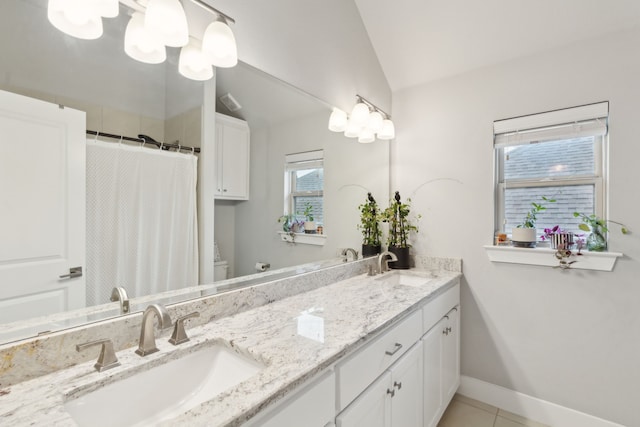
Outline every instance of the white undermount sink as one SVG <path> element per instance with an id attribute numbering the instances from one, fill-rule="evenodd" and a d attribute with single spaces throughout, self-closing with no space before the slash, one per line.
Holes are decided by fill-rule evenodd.
<path id="1" fill-rule="evenodd" d="M 425 271 L 413 272 L 415 271 L 397 270 L 392 271 L 383 273 L 383 274 L 375 279 L 376 280 L 391 285 L 398 285 L 418 287 L 422 286 L 429 282 L 432 278 L 436 277 L 433 273 Z"/>
<path id="2" fill-rule="evenodd" d="M 104 426 L 151 426 L 179 415 L 214 397 L 254 375 L 264 368 L 262 364 L 236 353 L 223 345 L 216 344 L 150 369 L 123 379 L 69 401 L 65 402 L 65 408 L 79 426 L 99 427 Z"/>

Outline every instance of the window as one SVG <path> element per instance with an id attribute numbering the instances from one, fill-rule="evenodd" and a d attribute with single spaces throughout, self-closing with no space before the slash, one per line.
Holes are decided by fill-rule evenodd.
<path id="1" fill-rule="evenodd" d="M 604 217 L 605 205 L 605 187 L 608 102 L 595 104 L 504 120 L 494 122 L 494 137 L 496 176 L 496 202 L 495 231 L 510 233 L 511 229 L 522 223 L 533 202 L 540 202 L 543 196 L 555 199 L 556 203 L 545 203 L 547 210 L 538 215 L 536 226 L 539 236 L 544 228 L 551 228 L 557 225 L 570 232 L 584 233 L 578 229 L 581 219 L 573 217 L 573 211 Z"/>
<path id="2" fill-rule="evenodd" d="M 286 155 L 285 174 L 285 213 L 295 214 L 298 220 L 302 221 L 306 220 L 303 214 L 307 206 L 311 206 L 311 211 L 316 225 L 323 225 L 324 219 L 324 208 L 323 193 L 324 183 L 323 150 L 309 152 L 292 154 Z"/>

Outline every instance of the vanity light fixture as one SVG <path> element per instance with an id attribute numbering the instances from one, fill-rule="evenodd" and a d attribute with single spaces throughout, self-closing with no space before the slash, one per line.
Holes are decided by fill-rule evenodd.
<path id="1" fill-rule="evenodd" d="M 97 39 L 103 34 L 102 17 L 114 17 L 118 15 L 120 3 L 132 10 L 132 15 L 125 31 L 125 41 L 124 46 L 126 54 L 136 60 L 150 64 L 157 64 L 166 61 L 166 46 L 182 48 L 179 63 L 179 71 L 183 76 L 195 80 L 207 80 L 213 77 L 213 67 L 233 67 L 238 63 L 237 47 L 234 35 L 228 24 L 235 20 L 200 0 L 188 0 L 216 16 L 216 20 L 207 27 L 202 41 L 190 35 L 185 11 L 180 0 L 48 0 L 48 19 L 59 30 L 74 37 L 85 39 Z"/>
<path id="2" fill-rule="evenodd" d="M 350 116 L 345 112 L 337 108 L 332 109 L 328 129 L 335 132 L 343 132 L 346 137 L 353 138 L 357 137 L 359 142 L 364 143 L 369 143 L 374 142 L 376 138 L 382 140 L 389 140 L 395 138 L 395 130 L 394 125 L 389 115 L 369 101 L 359 95 L 356 94 L 357 102 L 351 112 Z"/>

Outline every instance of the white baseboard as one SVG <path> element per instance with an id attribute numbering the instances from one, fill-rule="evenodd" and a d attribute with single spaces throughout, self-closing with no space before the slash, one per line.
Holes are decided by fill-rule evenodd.
<path id="1" fill-rule="evenodd" d="M 467 376 L 462 376 L 458 393 L 462 395 L 508 411 L 529 419 L 554 427 L 625 427 L 619 424 L 549 402 L 512 390 Z"/>

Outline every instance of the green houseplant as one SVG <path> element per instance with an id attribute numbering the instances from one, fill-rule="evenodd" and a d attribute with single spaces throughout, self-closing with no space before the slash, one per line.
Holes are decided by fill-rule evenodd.
<path id="1" fill-rule="evenodd" d="M 390 206 L 383 211 L 383 221 L 389 223 L 389 232 L 387 242 L 388 250 L 397 256 L 398 261 L 388 263 L 390 268 L 403 269 L 408 269 L 410 265 L 409 250 L 411 246 L 409 243 L 409 236 L 411 232 L 418 232 L 418 227 L 411 223 L 409 216 L 411 199 L 407 199 L 406 203 L 402 203 L 400 195 L 396 190 L 394 198 L 390 203 Z M 421 218 L 418 215 L 416 219 Z"/>
<path id="2" fill-rule="evenodd" d="M 313 211 L 313 206 L 309 202 L 305 202 L 305 209 L 302 214 L 305 218 L 304 225 L 304 232 L 308 234 L 316 234 L 316 225 L 314 220 Z"/>
<path id="3" fill-rule="evenodd" d="M 588 215 L 578 212 L 573 212 L 574 217 L 582 219 L 583 223 L 579 224 L 580 230 L 590 233 L 586 240 L 586 246 L 589 251 L 601 252 L 607 250 L 607 241 L 605 235 L 608 231 L 607 222 L 614 223 L 620 225 L 622 234 L 628 234 L 629 232 L 628 228 L 623 224 L 612 220 L 605 220 L 594 214 Z"/>
<path id="4" fill-rule="evenodd" d="M 381 251 L 381 241 L 382 233 L 379 224 L 381 216 L 377 203 L 370 192 L 367 195 L 367 201 L 359 205 L 358 208 L 360 212 L 360 223 L 357 228 L 361 231 L 363 237 L 362 246 L 362 253 L 364 257 L 373 256 L 379 254 Z"/>
<path id="5" fill-rule="evenodd" d="M 546 210 L 548 208 L 542 203 L 556 203 L 555 199 L 544 197 L 546 196 L 541 196 L 542 202 L 538 203 L 532 201 L 530 210 L 527 213 L 522 223 L 515 228 L 512 229 L 512 240 L 515 246 L 526 247 L 535 247 L 537 240 L 536 227 L 537 215 Z"/>

